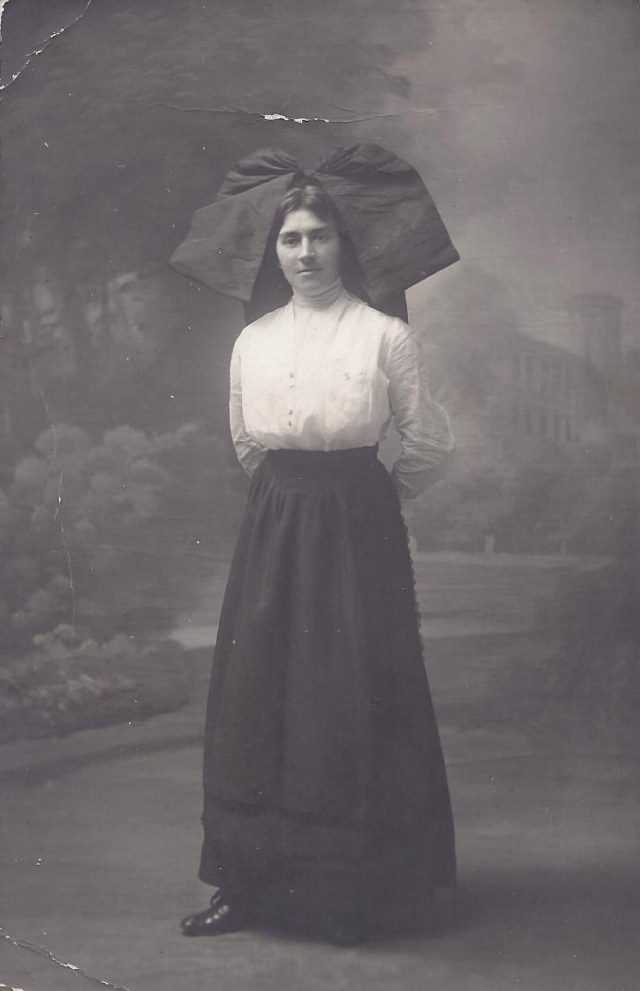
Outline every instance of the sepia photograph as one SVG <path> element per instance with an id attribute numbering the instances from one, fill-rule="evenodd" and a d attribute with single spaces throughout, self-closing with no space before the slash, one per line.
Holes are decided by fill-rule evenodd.
<path id="1" fill-rule="evenodd" d="M 640 5 L 634 0 L 37 0 L 5 0 L 1 7 L 2 77 L 2 689 L 0 700 L 3 896 L 0 923 L 0 987 L 13 991 L 205 991 L 513 991 L 634 991 L 640 976 L 640 132 Z"/>

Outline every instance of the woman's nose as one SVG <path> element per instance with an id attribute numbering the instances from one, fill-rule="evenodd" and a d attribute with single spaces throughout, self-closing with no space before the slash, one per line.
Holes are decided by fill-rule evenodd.
<path id="1" fill-rule="evenodd" d="M 314 252 L 313 247 L 313 241 L 309 238 L 302 238 L 300 244 L 300 254 L 301 258 L 305 258 L 313 256 Z"/>

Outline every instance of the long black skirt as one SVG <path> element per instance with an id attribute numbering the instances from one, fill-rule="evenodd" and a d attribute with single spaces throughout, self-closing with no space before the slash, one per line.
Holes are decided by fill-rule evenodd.
<path id="1" fill-rule="evenodd" d="M 213 885 L 248 885 L 303 876 L 347 877 L 401 887 L 410 879 L 429 889 L 455 884 L 454 832 L 446 775 L 435 716 L 425 671 L 407 532 L 390 476 L 373 447 L 330 452 L 270 451 L 255 473 L 221 611 L 207 711 L 204 762 L 204 838 L 199 877 Z"/>

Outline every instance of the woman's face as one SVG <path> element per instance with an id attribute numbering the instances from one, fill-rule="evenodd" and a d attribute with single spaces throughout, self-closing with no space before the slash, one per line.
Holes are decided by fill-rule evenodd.
<path id="1" fill-rule="evenodd" d="M 302 208 L 290 212 L 286 215 L 277 238 L 276 251 L 279 263 L 289 284 L 302 295 L 314 296 L 320 294 L 335 282 L 340 273 L 340 238 L 334 226 L 306 208 Z"/>

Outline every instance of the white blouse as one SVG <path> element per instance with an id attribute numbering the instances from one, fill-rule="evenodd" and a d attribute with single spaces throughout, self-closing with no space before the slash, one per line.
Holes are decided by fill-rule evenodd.
<path id="1" fill-rule="evenodd" d="M 374 445 L 383 439 L 393 415 L 402 451 L 391 472 L 400 499 L 412 499 L 431 483 L 435 466 L 455 447 L 447 412 L 430 398 L 418 336 L 400 319 L 386 316 L 340 288 L 338 296 L 322 306 L 295 297 L 287 305 L 258 319 L 243 330 L 234 345 L 231 363 L 230 416 L 231 434 L 239 461 L 251 476 L 270 449 L 332 450 Z"/>

